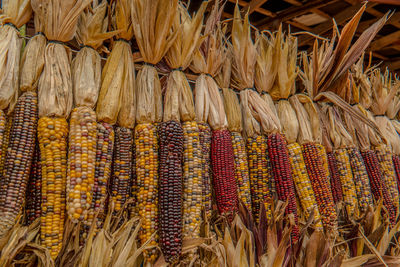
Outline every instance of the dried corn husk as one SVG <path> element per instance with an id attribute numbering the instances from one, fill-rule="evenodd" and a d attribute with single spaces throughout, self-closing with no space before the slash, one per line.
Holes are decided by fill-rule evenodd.
<path id="1" fill-rule="evenodd" d="M 71 60 L 72 55 L 70 49 L 66 46 L 57 42 L 48 42 L 45 51 L 45 62 L 44 69 L 39 81 L 39 116 L 56 117 L 63 117 L 68 118 L 73 104 L 72 89 Z M 68 42 L 74 37 L 77 26 L 78 19 L 81 13 L 90 2 L 89 0 L 52 0 L 33 0 L 32 6 L 38 14 L 43 15 L 44 32 L 48 40 L 55 40 L 61 42 Z"/>
<path id="2" fill-rule="evenodd" d="M 76 38 L 79 44 L 83 46 L 83 47 L 77 54 L 73 61 L 72 66 L 74 85 L 74 102 L 75 106 L 85 106 L 93 109 L 97 101 L 100 87 L 101 77 L 101 58 L 99 54 L 96 50 L 101 48 L 104 40 L 110 38 L 116 34 L 116 32 L 107 32 L 107 19 L 105 16 L 107 7 L 106 2 L 104 2 L 97 6 L 93 6 L 92 9 L 87 9 L 79 18 Z"/>
<path id="3" fill-rule="evenodd" d="M 133 29 L 131 17 L 131 10 L 130 1 L 126 0 L 116 1 L 115 10 L 114 29 L 118 31 L 117 37 L 118 39 L 114 44 L 113 48 L 107 60 L 102 73 L 101 82 L 101 87 L 96 111 L 98 120 L 111 124 L 115 124 L 117 120 L 121 127 L 132 128 L 135 122 L 135 107 L 134 94 L 135 80 L 133 59 L 130 44 L 125 40 L 130 40 L 133 35 Z"/>
<path id="4" fill-rule="evenodd" d="M 275 80 L 278 68 L 276 66 L 278 63 L 278 55 L 276 46 L 281 44 L 277 43 L 280 39 L 272 33 L 269 38 L 264 34 L 256 33 L 256 38 L 257 56 L 255 74 L 256 78 L 255 83 L 257 89 L 269 93 L 273 87 Z M 278 34 L 279 38 L 281 33 L 281 27 Z"/>
<path id="5" fill-rule="evenodd" d="M 364 70 L 363 66 L 364 62 L 364 53 L 357 63 L 353 65 L 352 70 L 352 77 L 354 82 L 354 86 L 352 91 L 352 95 L 353 103 L 360 103 L 363 107 L 367 109 L 371 106 L 372 102 L 371 98 L 372 90 L 372 85 L 369 78 L 368 73 L 372 70 L 370 69 Z"/>
<path id="6" fill-rule="evenodd" d="M 4 0 L 2 3 L 2 8 L 0 14 L 0 25 L 3 25 L 0 29 L 0 90 L 0 109 L 3 110 L 9 108 L 8 113 L 12 112 L 18 97 L 19 75 L 21 51 L 22 45 L 22 39 L 19 35 L 18 29 L 30 19 L 32 13 L 32 9 L 29 0 Z"/>
<path id="7" fill-rule="evenodd" d="M 331 106 L 327 106 L 327 112 L 329 120 L 329 132 L 334 148 L 335 149 L 348 148 L 353 146 L 353 142 L 352 137 L 347 131 L 341 118 L 340 115 L 338 108 Z"/>
<path id="8" fill-rule="evenodd" d="M 185 75 L 182 71 L 188 67 L 192 60 L 194 52 L 198 49 L 204 37 L 201 37 L 202 22 L 204 13 L 208 2 L 203 2 L 200 8 L 192 20 L 187 10 L 181 5 L 179 5 L 179 15 L 175 16 L 172 26 L 173 31 L 177 31 L 177 35 L 173 43 L 167 53 L 165 59 L 169 67 L 173 70 L 168 76 L 165 95 L 164 98 L 164 113 L 163 120 L 166 121 L 172 120 L 181 121 L 191 121 L 195 120 L 194 102 L 190 86 Z"/>
<path id="9" fill-rule="evenodd" d="M 46 37 L 41 33 L 39 34 L 35 34 L 29 41 L 24 50 L 21 60 L 21 64 L 20 89 L 22 92 L 29 91 L 35 91 L 37 90 L 39 78 L 43 70 L 44 66 L 44 53 L 46 46 Z M 43 32 L 44 27 L 41 15 L 39 14 L 34 16 L 35 32 Z M 35 10 L 40 9 L 40 7 L 34 7 Z M 32 6 L 33 5 L 38 3 L 32 2 Z"/>
<path id="10" fill-rule="evenodd" d="M 299 125 L 299 129 L 297 138 L 297 142 L 300 144 L 309 143 L 309 142 L 313 142 L 313 133 L 309 114 L 308 113 L 304 107 L 302 103 L 306 102 L 307 101 L 311 101 L 308 96 L 301 94 L 296 94 L 289 99 L 289 101 L 291 105 L 295 111 L 297 116 Z"/>
<path id="11" fill-rule="evenodd" d="M 177 28 L 171 28 L 174 20 L 176 19 L 178 7 L 178 0 L 134 0 L 132 6 L 132 13 L 133 27 L 135 34 L 136 41 L 139 47 L 144 62 L 149 63 L 144 65 L 137 75 L 136 102 L 137 107 L 136 114 L 136 121 L 139 123 L 147 123 L 160 122 L 162 119 L 162 103 L 161 86 L 157 71 L 154 66 L 162 59 L 177 37 L 178 32 Z"/>

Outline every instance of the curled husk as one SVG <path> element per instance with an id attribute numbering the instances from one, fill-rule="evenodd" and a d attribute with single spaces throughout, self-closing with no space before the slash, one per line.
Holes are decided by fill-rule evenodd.
<path id="1" fill-rule="evenodd" d="M 300 144 L 304 144 L 306 143 L 313 142 L 313 133 L 311 127 L 310 117 L 303 105 L 302 102 L 309 101 L 307 100 L 312 101 L 305 95 L 297 94 L 289 98 L 289 101 L 291 105 L 295 111 L 297 116 L 299 125 L 299 129 L 297 138 L 297 142 Z"/>

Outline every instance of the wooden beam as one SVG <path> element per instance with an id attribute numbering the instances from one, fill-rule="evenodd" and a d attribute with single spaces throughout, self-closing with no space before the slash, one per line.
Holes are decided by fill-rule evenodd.
<path id="1" fill-rule="evenodd" d="M 287 23 L 296 27 L 303 30 L 307 31 L 311 31 L 312 29 L 312 28 L 305 25 L 299 22 L 292 20 L 288 21 L 287 22 Z"/>
<path id="2" fill-rule="evenodd" d="M 276 15 L 276 14 L 268 10 L 264 9 L 260 7 L 254 9 L 255 11 L 260 13 L 269 17 L 275 17 Z M 239 6 L 243 7 L 247 7 L 249 4 L 250 3 L 243 0 L 238 0 L 238 2 Z M 227 0 L 230 2 L 236 4 L 236 0 Z"/>
<path id="3" fill-rule="evenodd" d="M 296 6 L 300 6 L 303 4 L 299 1 L 295 0 L 283 0 L 286 2 Z"/>
<path id="4" fill-rule="evenodd" d="M 399 40 L 400 38 L 400 30 L 395 32 L 394 32 L 379 39 L 372 42 L 370 48 L 371 46 L 371 50 L 374 51 L 381 49 Z"/>
<path id="5" fill-rule="evenodd" d="M 314 8 L 310 10 L 312 11 L 312 12 L 317 14 L 328 19 L 331 19 L 331 16 L 328 14 L 316 8 Z"/>
<path id="6" fill-rule="evenodd" d="M 268 1 L 269 0 L 251 0 L 251 1 L 248 5 L 244 7 L 244 10 L 248 10 L 249 15 L 250 14 L 257 10 L 262 10 L 264 11 L 265 9 L 260 8 L 264 3 Z M 264 14 L 260 12 L 261 11 L 257 11 L 259 12 L 262 14 Z M 269 16 L 268 14 L 267 16 Z"/>
<path id="7" fill-rule="evenodd" d="M 269 26 L 267 25 L 269 24 L 278 24 L 307 13 L 310 12 L 311 9 L 318 8 L 328 5 L 334 2 L 339 1 L 337 0 L 330 0 L 326 1 L 322 0 L 312 0 L 300 6 L 295 6 L 287 9 L 279 13 L 276 17 L 272 18 L 266 18 L 259 21 L 256 26 L 258 26 L 262 30 Z M 235 1 L 233 0 L 228 0 L 231 1 Z"/>

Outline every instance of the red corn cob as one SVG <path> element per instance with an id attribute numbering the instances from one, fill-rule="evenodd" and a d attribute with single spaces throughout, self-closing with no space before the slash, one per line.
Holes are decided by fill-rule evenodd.
<path id="1" fill-rule="evenodd" d="M 233 153 L 233 149 L 229 130 L 217 130 L 212 132 L 211 154 L 211 158 L 213 174 L 213 182 L 217 206 L 220 213 L 231 213 L 236 211 L 238 206 L 238 202 L 237 187 L 235 179 L 234 158 Z"/>
<path id="2" fill-rule="evenodd" d="M 288 204 L 285 211 L 286 214 L 294 214 L 295 223 L 294 227 L 292 231 L 292 238 L 293 242 L 297 241 L 299 237 L 298 219 L 295 192 L 288 152 L 285 139 L 279 134 L 270 134 L 267 139 L 268 149 L 268 154 L 270 158 L 272 169 L 273 167 L 273 172 L 278 199 L 285 202 L 288 201 Z"/>
<path id="3" fill-rule="evenodd" d="M 337 165 L 336 162 L 335 156 L 334 156 L 333 152 L 327 152 L 328 163 L 329 169 L 331 175 L 330 180 L 331 188 L 334 201 L 335 204 L 341 201 L 343 201 L 343 195 L 341 183 Z"/>
<path id="4" fill-rule="evenodd" d="M 182 168 L 183 146 L 183 130 L 181 124 L 175 121 L 161 122 L 158 128 L 159 142 L 160 146 L 159 153 L 159 213 L 160 245 L 166 261 L 170 263 L 177 261 L 181 253 L 182 245 Z"/>

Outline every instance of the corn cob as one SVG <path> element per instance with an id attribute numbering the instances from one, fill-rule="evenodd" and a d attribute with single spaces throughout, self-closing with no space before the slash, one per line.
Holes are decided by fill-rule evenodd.
<path id="1" fill-rule="evenodd" d="M 183 236 L 191 236 L 198 237 L 200 231 L 202 196 L 202 179 L 201 152 L 199 128 L 195 121 L 186 121 L 182 125 L 184 136 L 183 178 Z"/>
<path id="2" fill-rule="evenodd" d="M 321 158 L 323 165 L 323 169 L 325 170 L 326 176 L 330 186 L 331 187 L 330 179 L 331 181 L 330 175 L 328 161 L 327 157 L 327 153 L 323 145 L 319 144 L 315 144 L 318 150 L 318 153 Z"/>
<path id="3" fill-rule="evenodd" d="M 70 122 L 68 159 L 67 180 L 67 212 L 70 220 L 74 222 L 81 221 L 87 221 L 88 213 L 90 209 L 92 202 L 94 183 L 95 170 L 96 152 L 96 134 L 97 130 L 96 125 L 96 114 L 91 108 L 85 107 L 79 107 L 72 110 Z"/>
<path id="4" fill-rule="evenodd" d="M 237 185 L 235 179 L 233 149 L 230 134 L 228 130 L 214 130 L 212 134 L 211 153 L 211 159 L 213 174 L 213 182 L 215 193 L 217 206 L 220 213 L 229 213 L 230 217 L 228 218 L 233 218 L 233 213 L 237 211 L 238 205 Z"/>
<path id="5" fill-rule="evenodd" d="M 110 124 L 103 122 L 99 122 L 97 125 L 96 152 L 95 171 L 95 175 L 93 192 L 93 196 L 90 209 L 88 215 L 88 221 L 87 225 L 91 225 L 96 215 L 96 220 L 97 228 L 100 228 L 106 214 L 105 209 L 106 205 L 105 204 L 107 196 L 108 181 L 109 181 L 111 174 L 111 169 L 113 154 L 113 150 L 115 134 L 113 128 Z"/>
<path id="6" fill-rule="evenodd" d="M 371 150 L 361 152 L 367 170 L 371 188 L 371 191 L 376 201 L 378 201 L 382 196 L 383 200 L 383 204 L 387 211 L 389 216 L 390 221 L 393 227 L 396 222 L 396 209 L 394 205 L 387 187 L 383 180 L 381 171 L 379 166 L 379 162 L 377 156 L 375 152 Z"/>
<path id="7" fill-rule="evenodd" d="M 212 204 L 211 180 L 210 156 L 211 136 L 211 130 L 207 123 L 199 123 L 198 125 L 200 133 L 200 142 L 202 154 L 201 152 L 202 176 L 202 203 L 203 203 L 206 215 L 208 218 L 211 216 Z"/>
<path id="8" fill-rule="evenodd" d="M 334 152 L 328 152 L 327 155 L 328 164 L 330 175 L 331 173 L 330 179 L 331 189 L 334 201 L 335 204 L 339 202 L 343 201 L 343 196 L 342 187 L 339 174 L 337 165 L 335 157 L 333 153 Z"/>
<path id="9" fill-rule="evenodd" d="M 239 199 L 243 202 L 247 209 L 250 211 L 252 210 L 251 201 L 251 196 L 249 176 L 249 170 L 244 140 L 241 134 L 237 132 L 231 132 L 232 144 L 234 152 L 235 166 L 235 179 L 237 183 Z"/>
<path id="10" fill-rule="evenodd" d="M 37 94 L 34 92 L 25 92 L 18 100 L 14 112 L 14 116 L 13 123 L 11 128 L 10 137 L 5 164 L 5 175 L 2 183 L 3 187 L 0 196 L 0 237 L 11 228 L 22 209 L 25 199 L 25 195 L 29 178 L 30 170 L 34 154 L 36 130 L 37 130 L 38 109 Z"/>
<path id="11" fill-rule="evenodd" d="M 302 150 L 305 163 L 307 170 L 313 189 L 316 199 L 319 211 L 321 215 L 324 227 L 335 227 L 337 223 L 337 216 L 333 200 L 332 193 L 329 187 L 329 184 L 326 177 L 325 172 L 322 167 L 322 163 L 321 159 L 318 155 L 318 150 L 316 146 L 312 143 L 307 143 L 302 145 Z"/>
<path id="12" fill-rule="evenodd" d="M 9 141 L 12 124 L 12 120 L 13 116 L 6 116 L 4 112 L 5 111 L 0 110 L 0 150 L 1 148 L 0 155 L 0 176 L 2 180 L 5 175 L 5 163 Z"/>
<path id="13" fill-rule="evenodd" d="M 145 124 L 138 124 L 135 129 L 136 166 L 137 185 L 137 201 L 138 213 L 142 220 L 142 227 L 139 234 L 139 237 L 142 243 L 146 242 L 158 229 L 158 189 L 159 182 L 158 165 L 158 147 L 156 127 L 152 124 L 149 123 Z M 153 262 L 158 256 L 157 249 L 153 248 L 152 250 L 144 250 L 145 258 Z M 150 245 L 157 245 L 158 240 L 158 236 L 156 232 L 154 239 L 150 243 Z"/>
<path id="14" fill-rule="evenodd" d="M 182 168 L 183 146 L 184 141 L 183 130 L 180 123 L 173 121 L 169 121 L 160 123 L 158 132 L 160 148 L 159 153 L 160 158 L 159 171 L 160 178 L 159 185 L 159 193 L 160 209 L 159 218 L 161 249 L 167 262 L 173 262 L 177 260 L 181 254 L 182 238 Z"/>
<path id="15" fill-rule="evenodd" d="M 132 168 L 132 153 L 133 135 L 132 130 L 122 127 L 116 127 L 115 134 L 115 139 L 112 170 L 112 176 L 110 188 L 111 190 L 111 199 L 115 205 L 114 209 L 115 213 L 119 212 L 123 207 L 125 203 L 130 197 L 130 187 Z"/>
<path id="16" fill-rule="evenodd" d="M 268 155 L 269 155 L 273 171 L 277 194 L 280 201 L 288 202 L 285 212 L 287 214 L 294 214 L 295 225 L 294 225 L 291 233 L 293 242 L 297 242 L 299 235 L 299 231 L 296 200 L 294 185 L 287 147 L 285 139 L 278 133 L 274 133 L 269 135 L 267 140 L 268 146 Z"/>
<path id="17" fill-rule="evenodd" d="M 339 149 L 334 152 L 336 162 L 338 167 L 338 171 L 342 187 L 343 196 L 343 200 L 346 208 L 346 210 L 349 216 L 358 215 L 358 211 L 357 196 L 352 173 L 349 156 L 347 153 L 346 149 Z"/>
<path id="18" fill-rule="evenodd" d="M 289 158 L 291 166 L 293 179 L 300 204 L 307 221 L 312 211 L 314 211 L 314 222 L 318 222 L 315 224 L 316 229 L 322 229 L 322 222 L 320 221 L 321 217 L 310 180 L 308 176 L 303 156 L 300 145 L 297 143 L 292 143 L 287 146 L 289 155 Z"/>
<path id="19" fill-rule="evenodd" d="M 393 163 L 396 175 L 398 188 L 398 189 L 400 193 L 400 157 L 397 155 L 393 154 L 392 159 L 393 157 Z"/>
<path id="20" fill-rule="evenodd" d="M 375 148 L 376 157 L 377 156 L 380 168 L 382 175 L 383 181 L 386 185 L 389 191 L 392 200 L 394 205 L 397 207 L 399 206 L 399 192 L 397 186 L 397 182 L 395 177 L 395 173 L 393 164 L 392 155 L 389 149 L 386 149 L 382 146 Z"/>
<path id="21" fill-rule="evenodd" d="M 355 148 L 349 148 L 348 151 L 349 157 L 354 179 L 355 187 L 357 195 L 360 211 L 363 212 L 367 210 L 368 206 L 372 206 L 372 197 L 368 177 L 368 175 L 363 159 L 359 150 Z"/>
<path id="22" fill-rule="evenodd" d="M 131 213 L 129 215 L 131 219 L 132 218 L 138 216 L 137 193 L 137 186 L 136 167 L 136 147 L 135 140 L 132 145 L 132 166 L 131 171 L 130 190 L 130 198 L 131 200 L 129 212 Z"/>
<path id="23" fill-rule="evenodd" d="M 251 190 L 251 195 L 253 216 L 258 223 L 260 216 L 260 205 L 264 204 L 266 213 L 268 219 L 270 219 L 272 214 L 272 207 L 273 199 L 272 182 L 273 176 L 269 158 L 267 151 L 266 139 L 265 136 L 258 135 L 260 136 L 252 137 L 248 138 L 247 147 L 248 162 L 249 166 L 249 171 Z"/>
<path id="24" fill-rule="evenodd" d="M 41 182 L 42 184 L 41 170 L 40 149 L 37 141 L 36 143 L 35 150 L 31 168 L 29 180 L 26 197 L 26 221 L 27 225 L 33 223 L 36 219 L 40 217 L 41 211 Z"/>
<path id="25" fill-rule="evenodd" d="M 66 203 L 65 195 L 66 185 L 67 153 L 67 146 L 68 124 L 65 118 L 59 118 L 41 117 L 38 123 L 38 136 L 41 156 L 42 174 L 42 201 L 41 224 L 41 244 L 50 250 L 50 254 L 54 259 L 57 255 L 61 248 L 64 228 L 64 223 Z"/>

